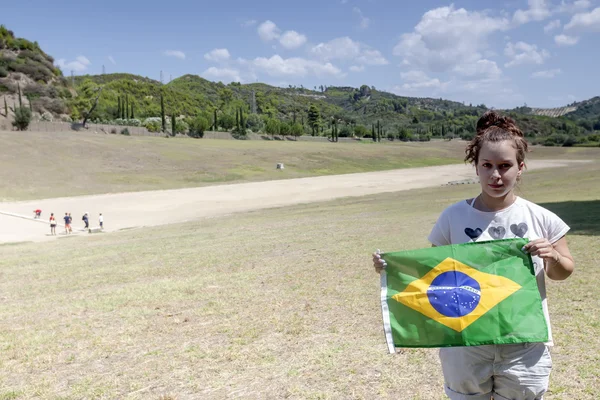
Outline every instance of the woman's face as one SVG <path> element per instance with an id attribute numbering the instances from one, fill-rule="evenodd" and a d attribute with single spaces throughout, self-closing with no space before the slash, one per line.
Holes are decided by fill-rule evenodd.
<path id="1" fill-rule="evenodd" d="M 508 140 L 497 142 L 484 142 L 479 152 L 478 162 L 476 168 L 478 177 L 479 175 L 482 192 L 493 198 L 503 197 L 512 192 L 523 170 L 524 164 L 517 161 L 517 150 L 514 146 L 512 141 Z"/>

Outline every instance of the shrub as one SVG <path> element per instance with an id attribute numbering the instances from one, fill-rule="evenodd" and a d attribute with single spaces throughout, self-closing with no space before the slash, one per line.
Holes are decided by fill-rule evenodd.
<path id="1" fill-rule="evenodd" d="M 110 133 L 112 134 L 116 134 L 117 132 L 116 128 L 111 128 Z"/>
<path id="2" fill-rule="evenodd" d="M 32 117 L 30 109 L 25 107 L 15 107 L 15 118 L 12 123 L 18 130 L 23 131 L 27 129 L 31 121 L 31 117 Z"/>
<path id="3" fill-rule="evenodd" d="M 63 100 L 59 98 L 42 97 L 33 101 L 33 105 L 35 110 L 39 112 L 48 111 L 54 114 L 62 114 L 67 113 L 68 110 Z"/>
<path id="4" fill-rule="evenodd" d="M 122 129 L 120 133 L 123 135 L 125 135 L 129 136 L 130 134 L 129 130 L 127 129 L 129 128 L 126 128 Z"/>
<path id="5" fill-rule="evenodd" d="M 341 127 L 338 133 L 338 137 L 349 137 L 353 134 L 352 133 L 350 129 L 347 125 L 345 125 Z"/>
<path id="6" fill-rule="evenodd" d="M 202 138 L 205 131 L 210 128 L 210 124 L 206 118 L 199 116 L 192 120 L 189 126 L 189 130 L 188 135 L 194 138 Z"/>
<path id="7" fill-rule="evenodd" d="M 8 72 L 6 68 L 2 66 L 0 66 L 0 78 L 2 78 L 8 76 Z"/>
<path id="8" fill-rule="evenodd" d="M 395 135 L 392 133 L 388 133 L 387 135 L 387 139 L 393 141 L 395 139 Z"/>

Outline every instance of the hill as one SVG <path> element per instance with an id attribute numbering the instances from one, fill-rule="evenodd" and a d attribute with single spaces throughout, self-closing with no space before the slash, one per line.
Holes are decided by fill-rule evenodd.
<path id="1" fill-rule="evenodd" d="M 161 96 L 164 101 L 166 116 L 176 118 L 176 132 L 186 132 L 199 117 L 207 128 L 211 124 L 214 129 L 231 130 L 242 113 L 245 127 L 254 131 L 266 131 L 269 124 L 271 133 L 290 134 L 293 124 L 306 134 L 332 135 L 334 120 L 339 136 L 369 137 L 376 130 L 391 138 L 428 140 L 431 136 L 472 137 L 477 119 L 487 108 L 484 104 L 473 106 L 442 99 L 405 97 L 378 90 L 373 86 L 350 87 L 322 86 L 311 89 L 301 86 L 276 87 L 261 83 L 248 84 L 212 82 L 196 75 L 184 75 L 166 84 L 146 77 L 123 73 L 78 76 L 72 81 L 64 78 L 52 59 L 34 42 L 19 38 L 3 26 L 0 29 L 0 94 L 7 94 L 14 105 L 14 95 L 20 87 L 26 97 L 31 100 L 38 117 L 59 116 L 66 120 L 80 120 L 88 113 L 98 94 L 101 93 L 97 105 L 89 116 L 89 121 L 127 125 L 143 125 L 154 131 L 161 130 Z M 600 129 L 600 97 L 557 109 L 541 109 L 522 107 L 505 111 L 515 118 L 531 141 L 552 145 L 570 145 L 580 143 L 598 144 L 600 137 L 593 132 Z"/>
<path id="2" fill-rule="evenodd" d="M 27 39 L 15 37 L 14 33 L 0 24 L 0 95 L 8 96 L 12 103 L 17 103 L 14 94 L 21 90 L 27 104 L 31 101 L 32 109 L 41 115 L 46 112 L 55 115 L 68 113 L 67 100 L 73 97 L 73 91 L 69 89 L 68 82 L 63 76 L 59 68 L 54 65 L 54 59 L 43 51 L 37 42 L 31 42 Z"/>

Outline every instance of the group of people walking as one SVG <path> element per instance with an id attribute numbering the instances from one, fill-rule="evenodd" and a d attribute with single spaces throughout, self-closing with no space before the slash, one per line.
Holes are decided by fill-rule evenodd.
<path id="1" fill-rule="evenodd" d="M 72 233 L 72 218 L 71 213 L 66 212 L 63 218 L 64 222 L 65 230 L 65 234 L 69 234 Z M 56 235 L 57 219 L 52 212 L 49 219 L 51 230 L 51 235 Z M 84 224 L 84 229 L 89 229 L 89 213 L 86 212 L 82 217 L 82 220 Z M 103 216 L 100 212 L 98 219 L 100 228 L 103 229 Z M 35 210 L 36 218 L 40 218 L 41 214 L 41 210 Z"/>

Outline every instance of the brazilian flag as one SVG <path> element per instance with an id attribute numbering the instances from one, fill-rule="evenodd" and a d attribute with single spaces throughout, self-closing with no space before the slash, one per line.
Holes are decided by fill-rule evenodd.
<path id="1" fill-rule="evenodd" d="M 461 244 L 406 251 L 385 253 L 381 255 L 387 266 L 381 276 L 381 299 L 385 333 L 390 353 L 397 347 L 440 347 L 537 342 L 547 342 L 548 330 L 543 311 L 531 256 L 520 249 L 529 241 L 519 238 Z"/>

